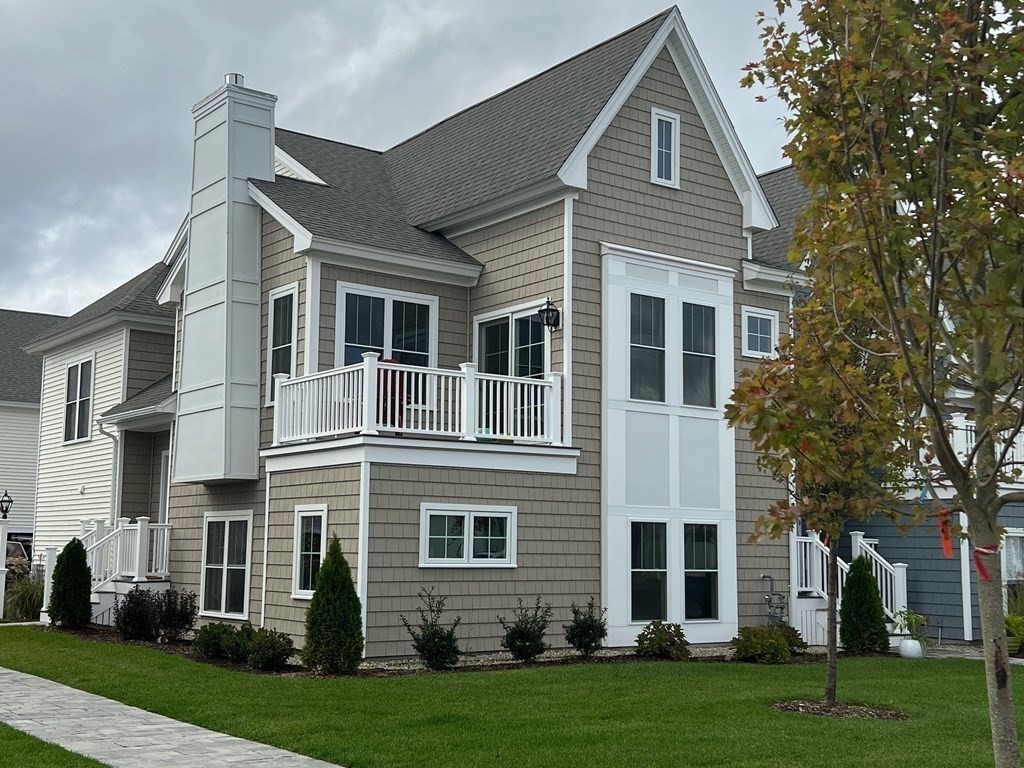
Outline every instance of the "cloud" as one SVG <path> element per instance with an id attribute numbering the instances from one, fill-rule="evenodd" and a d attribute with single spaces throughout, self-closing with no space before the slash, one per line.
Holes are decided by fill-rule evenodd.
<path id="1" fill-rule="evenodd" d="M 224 72 L 243 72 L 248 86 L 278 94 L 279 125 L 377 149 L 388 148 L 451 114 L 516 83 L 665 9 L 666 0 L 528 0 L 501 2 L 470 0 L 313 0 L 284 6 L 275 0 L 167 0 L 133 4 L 112 0 L 0 0 L 0 92 L 6 96 L 0 143 L 5 149 L 0 196 L 0 285 L 4 286 L 2 306 L 70 314 L 161 258 L 188 206 L 191 106 L 220 85 Z M 751 93 L 738 90 L 739 67 L 759 54 L 754 14 L 763 3 L 752 0 L 721 0 L 711 4 L 692 1 L 682 4 L 682 12 L 755 166 L 762 171 L 781 164 L 779 147 L 784 138 L 777 105 L 756 105 Z"/>

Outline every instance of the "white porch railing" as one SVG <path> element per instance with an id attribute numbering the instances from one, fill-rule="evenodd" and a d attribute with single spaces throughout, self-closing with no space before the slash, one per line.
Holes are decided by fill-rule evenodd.
<path id="1" fill-rule="evenodd" d="M 169 578 L 169 566 L 170 524 L 150 524 L 148 517 L 137 517 L 134 522 L 128 518 L 119 518 L 113 528 L 103 520 L 83 521 L 81 529 L 83 542 L 90 542 L 86 547 L 86 557 L 92 573 L 92 585 L 93 591 L 114 579 L 129 578 L 137 582 L 144 582 L 151 578 Z"/>
<path id="2" fill-rule="evenodd" d="M 479 374 L 474 363 L 463 363 L 457 371 L 381 362 L 377 353 L 364 353 L 362 363 L 296 378 L 277 375 L 274 426 L 275 445 L 355 433 L 371 435 L 386 433 L 460 438 L 464 440 L 505 440 L 562 445 L 562 373 L 553 372 L 540 379 Z"/>
<path id="3" fill-rule="evenodd" d="M 898 612 L 907 608 L 907 565 L 900 563 L 891 564 L 876 551 L 877 540 L 865 538 L 863 532 L 856 531 L 852 533 L 852 559 L 862 556 L 867 557 L 876 580 L 886 616 L 891 622 Z M 827 599 L 827 573 L 828 549 L 813 530 L 810 535 L 796 537 L 796 561 L 795 568 L 798 592 L 809 593 Z M 839 558 L 839 593 L 836 606 L 841 606 L 842 596 L 849 571 L 849 564 Z"/>

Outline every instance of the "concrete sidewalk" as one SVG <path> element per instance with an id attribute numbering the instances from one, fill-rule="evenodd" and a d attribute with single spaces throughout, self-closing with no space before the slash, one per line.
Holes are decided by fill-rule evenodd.
<path id="1" fill-rule="evenodd" d="M 331 768 L 330 764 L 265 745 L 226 735 L 174 720 L 44 679 L 0 667 L 0 721 L 23 732 L 117 768 L 154 768 L 162 766 L 177 766 L 181 768 L 238 768 L 242 766 L 261 765 L 285 768 Z"/>

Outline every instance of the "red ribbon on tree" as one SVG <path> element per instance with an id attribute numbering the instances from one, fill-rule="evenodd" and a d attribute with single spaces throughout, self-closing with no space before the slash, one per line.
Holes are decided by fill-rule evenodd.
<path id="1" fill-rule="evenodd" d="M 938 522 L 943 554 L 947 558 L 953 558 L 953 548 L 950 524 L 949 515 L 949 510 L 944 509 L 939 512 Z"/>
<path id="2" fill-rule="evenodd" d="M 980 577 L 986 582 L 990 582 L 990 577 L 987 570 L 983 565 L 982 557 L 992 555 L 998 553 L 998 547 L 984 547 L 976 546 L 974 552 L 973 557 L 976 568 Z"/>

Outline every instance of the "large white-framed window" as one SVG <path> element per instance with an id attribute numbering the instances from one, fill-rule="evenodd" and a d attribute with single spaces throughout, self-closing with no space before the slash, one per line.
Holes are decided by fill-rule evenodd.
<path id="1" fill-rule="evenodd" d="M 665 301 L 664 297 L 630 293 L 629 335 L 630 342 L 629 357 L 629 397 L 633 400 L 664 402 L 666 389 L 665 346 Z"/>
<path id="2" fill-rule="evenodd" d="M 434 296 L 364 286 L 338 281 L 337 286 L 337 310 L 336 363 L 338 367 L 360 363 L 364 352 L 376 352 L 385 360 L 393 360 L 403 364 L 436 368 L 438 324 L 438 298 Z"/>
<path id="3" fill-rule="evenodd" d="M 531 378 L 540 378 L 550 370 L 550 347 L 548 343 L 548 334 L 536 311 L 545 303 L 540 300 L 474 316 L 475 358 L 480 373 Z"/>
<path id="4" fill-rule="evenodd" d="M 471 505 L 428 502 L 421 504 L 420 535 L 420 567 L 516 567 L 516 528 L 517 508 L 513 506 Z"/>
<path id="5" fill-rule="evenodd" d="M 634 623 L 645 623 L 655 620 L 665 620 L 668 616 L 668 597 L 667 520 L 630 520 L 630 621 Z"/>
<path id="6" fill-rule="evenodd" d="M 679 174 L 680 164 L 680 115 L 654 107 L 651 111 L 651 179 L 654 183 L 676 188 L 680 186 Z"/>
<path id="7" fill-rule="evenodd" d="M 316 585 L 316 577 L 326 554 L 327 534 L 327 505 L 323 504 L 297 505 L 295 509 L 293 552 L 294 556 L 292 597 L 296 599 L 309 599 L 313 596 Z"/>
<path id="8" fill-rule="evenodd" d="M 200 601 L 202 616 L 221 618 L 244 619 L 248 617 L 249 588 L 251 563 L 251 539 L 253 511 L 207 512 L 204 516 L 203 549 L 203 568 Z"/>
<path id="9" fill-rule="evenodd" d="M 1004 532 L 1002 562 L 1004 589 L 1004 610 L 1009 610 L 1011 602 L 1018 604 L 1024 600 L 1024 528 L 1007 528 Z"/>
<path id="10" fill-rule="evenodd" d="M 297 374 L 298 282 L 270 290 L 268 296 L 267 363 L 266 401 L 268 405 L 274 402 L 276 391 L 274 376 L 283 373 L 291 377 Z"/>
<path id="11" fill-rule="evenodd" d="M 713 523 L 683 522 L 683 573 L 684 621 L 717 621 L 719 617 L 719 602 L 718 525 Z"/>
<path id="12" fill-rule="evenodd" d="M 65 411 L 64 416 L 64 442 L 68 443 L 91 440 L 91 419 L 93 394 L 94 356 L 68 363 L 66 367 Z"/>
<path id="13" fill-rule="evenodd" d="M 779 335 L 779 315 L 777 311 L 744 306 L 741 309 L 742 345 L 742 355 L 746 357 L 762 358 L 774 356 L 778 345 Z"/>
<path id="14" fill-rule="evenodd" d="M 712 408 L 716 406 L 716 343 L 715 307 L 692 302 L 684 301 L 682 305 L 682 360 L 681 369 L 682 391 L 682 403 L 685 405 Z"/>

